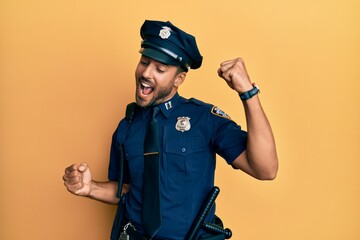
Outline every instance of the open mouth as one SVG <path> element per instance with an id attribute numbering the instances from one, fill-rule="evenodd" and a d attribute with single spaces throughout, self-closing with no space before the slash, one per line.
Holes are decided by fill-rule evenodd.
<path id="1" fill-rule="evenodd" d="M 142 82 L 140 84 L 142 92 L 142 94 L 147 95 L 151 94 L 154 90 L 154 88 L 150 85 L 148 83 Z"/>

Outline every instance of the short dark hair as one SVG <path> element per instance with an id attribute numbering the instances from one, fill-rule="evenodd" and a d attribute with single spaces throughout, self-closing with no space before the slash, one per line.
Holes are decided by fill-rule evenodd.
<path id="1" fill-rule="evenodd" d="M 177 70 L 176 74 L 178 74 L 182 72 L 188 72 L 188 69 L 185 67 L 177 65 L 176 68 L 177 66 Z"/>

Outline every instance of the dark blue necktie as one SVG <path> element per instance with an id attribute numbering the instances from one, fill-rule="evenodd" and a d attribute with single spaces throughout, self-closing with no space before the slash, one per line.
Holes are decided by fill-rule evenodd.
<path id="1" fill-rule="evenodd" d="M 159 130 L 158 123 L 156 117 L 159 111 L 159 107 L 155 107 L 151 110 L 153 111 L 152 115 L 145 138 L 144 147 L 144 164 L 143 187 L 143 210 L 142 215 L 143 227 L 145 231 L 150 237 L 154 237 L 160 228 L 161 226 L 160 199 L 160 173 L 159 150 Z"/>

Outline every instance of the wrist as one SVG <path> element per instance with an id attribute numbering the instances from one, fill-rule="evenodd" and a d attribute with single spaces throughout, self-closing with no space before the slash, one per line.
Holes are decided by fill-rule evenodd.
<path id="1" fill-rule="evenodd" d="M 253 88 L 245 92 L 241 93 L 239 93 L 240 99 L 243 101 L 245 101 L 260 93 L 260 90 L 258 86 L 254 83 L 252 83 Z"/>
<path id="2" fill-rule="evenodd" d="M 96 197 L 96 192 L 97 192 L 99 188 L 97 182 L 93 180 L 92 180 L 88 183 L 86 184 L 88 184 L 88 188 L 87 197 L 93 198 Z"/>

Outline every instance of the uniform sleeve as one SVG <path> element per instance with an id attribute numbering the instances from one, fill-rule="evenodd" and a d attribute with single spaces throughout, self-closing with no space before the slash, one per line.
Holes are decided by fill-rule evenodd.
<path id="1" fill-rule="evenodd" d="M 241 129 L 242 128 L 229 118 L 226 114 L 222 116 L 223 115 L 217 115 L 212 112 L 209 117 L 213 125 L 214 131 L 212 135 L 212 142 L 213 150 L 219 155 L 226 160 L 227 163 L 230 164 L 246 149 L 247 139 L 247 132 Z"/>
<path id="2" fill-rule="evenodd" d="M 112 140 L 110 152 L 110 160 L 108 170 L 108 179 L 111 181 L 118 181 L 119 175 L 119 153 L 120 155 L 119 147 L 120 147 L 118 142 L 117 141 L 117 133 L 118 129 L 117 128 L 112 137 Z"/>

